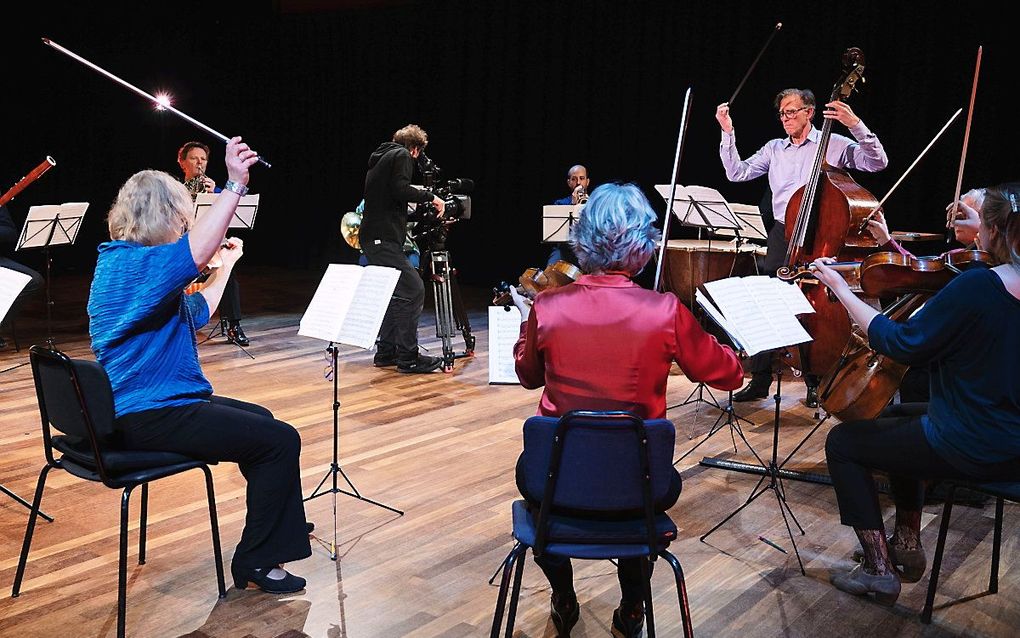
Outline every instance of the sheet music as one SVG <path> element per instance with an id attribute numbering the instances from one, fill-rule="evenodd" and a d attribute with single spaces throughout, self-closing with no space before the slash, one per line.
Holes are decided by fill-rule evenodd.
<path id="1" fill-rule="evenodd" d="M 708 187 L 698 186 L 687 186 L 677 185 L 670 208 L 682 225 L 720 229 L 726 228 L 739 229 L 741 225 L 736 218 L 728 203 L 719 191 Z M 655 186 L 656 191 L 663 197 L 664 201 L 669 202 L 673 188 L 673 184 L 660 184 Z"/>
<path id="2" fill-rule="evenodd" d="M 512 305 L 508 309 L 502 306 L 489 306 L 488 314 L 489 384 L 520 384 L 515 368 L 513 349 L 520 335 L 521 316 L 519 310 Z"/>
<path id="3" fill-rule="evenodd" d="M 300 323 L 298 334 L 327 341 L 371 348 L 374 343 L 384 315 L 399 276 L 398 269 L 378 266 L 361 266 L 350 264 L 330 264 L 327 269 Z"/>
<path id="4" fill-rule="evenodd" d="M 703 285 L 711 300 L 727 320 L 748 355 L 809 341 L 811 337 L 796 318 L 796 314 L 813 311 L 802 292 L 790 284 L 765 276 L 733 277 L 707 283 Z M 798 296 L 804 301 L 796 300 Z"/>
<path id="5" fill-rule="evenodd" d="M 233 215 L 227 227 L 248 230 L 253 228 L 260 198 L 260 194 L 249 194 L 240 198 Z M 196 221 L 210 208 L 220 193 L 200 193 L 196 195 L 194 212 Z"/>
<path id="6" fill-rule="evenodd" d="M 45 205 L 33 206 L 29 209 L 16 249 L 34 248 L 57 245 L 73 244 L 80 229 L 83 217 L 89 205 L 87 202 L 71 202 L 58 205 Z"/>
<path id="7" fill-rule="evenodd" d="M 31 280 L 29 275 L 8 268 L 0 267 L 0 321 L 3 321 L 17 297 Z"/>
<path id="8" fill-rule="evenodd" d="M 567 241 L 572 223 L 576 222 L 584 206 L 584 203 L 573 205 L 543 205 L 542 219 L 543 223 L 541 242 L 546 243 L 558 243 Z"/>
<path id="9" fill-rule="evenodd" d="M 362 275 L 354 294 L 354 300 L 349 306 L 338 336 L 338 341 L 367 349 L 372 348 L 374 344 L 400 274 L 400 271 L 394 268 L 377 266 L 353 267 L 362 269 Z"/>
<path id="10" fill-rule="evenodd" d="M 725 317 L 710 299 L 705 294 L 700 288 L 695 290 L 695 300 L 705 311 L 716 324 L 720 326 L 733 342 L 734 346 L 740 350 L 747 351 L 742 339 L 737 330 Z"/>

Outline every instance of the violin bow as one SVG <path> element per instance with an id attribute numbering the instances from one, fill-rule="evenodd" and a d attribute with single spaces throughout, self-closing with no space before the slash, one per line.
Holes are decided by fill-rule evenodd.
<path id="1" fill-rule="evenodd" d="M 867 228 L 868 223 L 882 210 L 884 204 L 889 197 L 936 142 L 962 112 L 962 108 L 956 111 L 928 144 L 915 159 L 882 199 L 878 203 L 874 209 L 866 216 L 861 225 L 859 231 L 863 233 Z"/>
<path id="2" fill-rule="evenodd" d="M 755 68 L 763 54 L 768 47 L 775 36 L 782 29 L 782 23 L 778 22 L 775 26 L 767 39 L 732 95 L 727 104 L 731 106 L 744 84 Z"/>
<path id="3" fill-rule="evenodd" d="M 661 241 L 659 249 L 659 257 L 656 270 L 653 290 L 660 291 L 662 272 L 668 238 L 673 205 L 677 186 L 678 169 L 688 126 L 691 103 L 691 89 L 689 86 L 685 94 L 684 103 L 673 168 L 672 167 L 671 189 L 669 199 L 666 204 Z"/>
<path id="4" fill-rule="evenodd" d="M 961 194 L 963 174 L 964 170 L 968 146 L 980 69 L 983 47 L 979 45 L 978 49 L 967 116 L 960 162 L 953 200 L 954 205 L 950 207 L 946 222 L 946 238 L 947 244 L 951 243 L 955 237 L 953 226 L 955 219 L 956 209 L 955 202 L 958 202 Z"/>
<path id="5" fill-rule="evenodd" d="M 154 107 L 168 111 L 225 142 L 229 142 L 230 138 L 170 105 L 168 99 L 160 99 L 133 85 L 51 40 L 47 38 L 42 38 L 43 44 L 52 48 L 59 52 L 64 54 L 149 100 Z M 268 168 L 272 165 L 259 155 L 258 161 Z"/>

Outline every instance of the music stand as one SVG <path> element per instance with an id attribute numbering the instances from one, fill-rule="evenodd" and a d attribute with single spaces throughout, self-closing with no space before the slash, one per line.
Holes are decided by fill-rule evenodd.
<path id="1" fill-rule="evenodd" d="M 228 229 L 252 230 L 254 225 L 260 198 L 260 194 L 249 194 L 241 197 L 228 225 Z M 195 222 L 208 211 L 219 195 L 219 193 L 198 193 L 195 197 L 194 204 Z M 208 334 L 199 345 L 204 343 L 218 336 L 226 336 L 226 322 L 221 318 L 210 330 Z M 246 348 L 235 341 L 233 344 L 253 360 L 256 358 Z"/>
<path id="2" fill-rule="evenodd" d="M 775 368 L 775 374 L 777 385 L 776 392 L 774 396 L 775 405 L 772 448 L 771 456 L 768 463 L 763 463 L 756 453 L 755 455 L 762 464 L 764 471 L 756 486 L 744 503 L 699 538 L 703 542 L 710 535 L 748 506 L 766 492 L 772 491 L 775 496 L 797 559 L 802 575 L 806 574 L 789 522 L 791 518 L 802 536 L 806 533 L 788 504 L 785 494 L 785 489 L 782 483 L 781 465 L 778 460 L 778 448 L 779 428 L 781 409 L 781 401 L 782 363 Z M 784 348 L 786 360 L 790 357 L 788 351 Z M 768 484 L 763 485 L 767 477 Z"/>
<path id="3" fill-rule="evenodd" d="M 572 226 L 584 205 L 585 204 L 569 205 L 554 205 L 543 206 L 542 215 L 542 243 L 563 243 L 569 240 L 569 233 Z"/>
<path id="4" fill-rule="evenodd" d="M 330 371 L 333 388 L 332 408 L 333 414 L 333 438 L 332 461 L 328 470 L 305 502 L 327 494 L 332 495 L 334 533 L 330 551 L 331 560 L 337 561 L 337 494 L 344 494 L 403 516 L 403 511 L 368 498 L 361 494 L 339 464 L 339 397 L 338 351 L 340 342 L 367 349 L 373 346 L 400 274 L 399 270 L 390 267 L 330 264 L 300 322 L 298 335 L 329 341 L 327 351 L 331 364 Z M 338 473 L 345 480 L 351 491 L 338 488 Z M 321 490 L 330 478 L 332 487 Z"/>
<path id="5" fill-rule="evenodd" d="M 89 205 L 86 201 L 56 205 L 32 206 L 29 210 L 16 247 L 17 252 L 24 249 L 43 248 L 46 265 L 46 275 L 47 343 L 50 348 L 54 348 L 52 333 L 51 271 L 52 261 L 49 250 L 51 246 L 72 245 L 78 236 L 84 215 Z"/>
<path id="6" fill-rule="evenodd" d="M 660 194 L 681 225 L 698 228 L 699 237 L 703 229 L 710 232 L 707 249 L 711 251 L 711 234 L 721 229 L 730 229 L 735 233 L 738 239 L 733 261 L 730 268 L 731 277 L 739 253 L 741 224 L 725 199 L 717 190 L 707 187 L 660 184 L 655 186 L 656 191 Z M 667 408 L 667 410 L 687 405 L 691 403 L 704 402 L 726 413 L 732 411 L 732 401 L 728 409 L 722 406 L 703 382 L 699 382 L 693 391 L 683 402 Z M 706 391 L 711 400 L 704 399 Z M 729 416 L 726 423 L 730 423 Z"/>

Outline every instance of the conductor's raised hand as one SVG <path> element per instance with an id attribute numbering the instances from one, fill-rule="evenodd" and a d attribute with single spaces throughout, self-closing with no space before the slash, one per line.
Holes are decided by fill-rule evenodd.
<path id="1" fill-rule="evenodd" d="M 247 185 L 249 180 L 249 167 L 258 161 L 258 155 L 255 151 L 251 150 L 247 144 L 243 142 L 241 136 L 231 138 L 227 143 L 225 154 L 225 161 L 228 177 L 232 181 L 245 185 Z"/>
<path id="2" fill-rule="evenodd" d="M 733 124 L 728 103 L 723 103 L 718 105 L 716 110 L 715 117 L 723 132 L 730 133 L 733 131 Z"/>

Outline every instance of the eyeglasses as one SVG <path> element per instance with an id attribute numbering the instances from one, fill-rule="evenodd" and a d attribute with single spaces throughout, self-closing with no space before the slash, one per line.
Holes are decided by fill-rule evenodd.
<path id="1" fill-rule="evenodd" d="M 803 106 L 798 108 L 781 111 L 778 112 L 778 116 L 780 120 L 784 120 L 792 118 L 799 112 L 812 108 L 809 106 Z"/>

